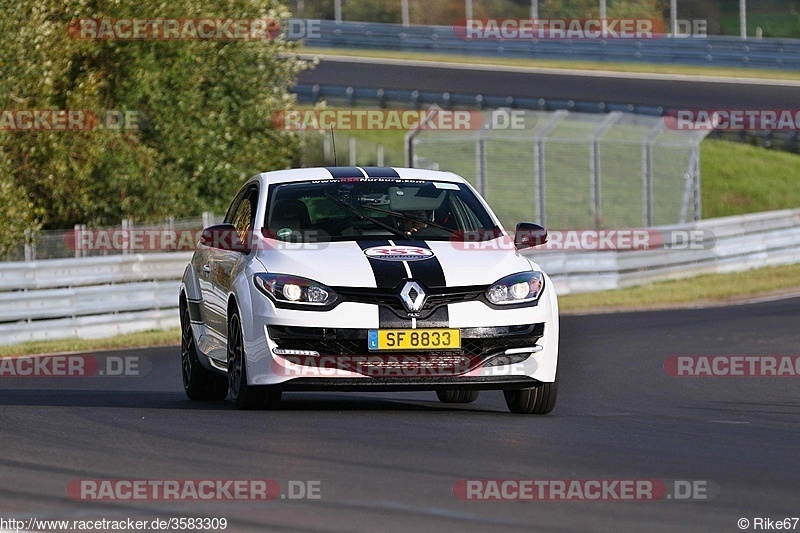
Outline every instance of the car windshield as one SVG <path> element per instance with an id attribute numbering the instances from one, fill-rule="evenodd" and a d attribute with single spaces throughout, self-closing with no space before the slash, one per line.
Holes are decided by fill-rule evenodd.
<path id="1" fill-rule="evenodd" d="M 477 233 L 499 236 L 501 231 L 471 189 L 462 184 L 448 182 L 390 178 L 346 178 L 271 185 L 268 197 L 269 207 L 264 225 L 266 235 L 273 238 L 303 242 L 326 241 L 346 241 L 366 239 L 393 239 L 464 240 Z"/>

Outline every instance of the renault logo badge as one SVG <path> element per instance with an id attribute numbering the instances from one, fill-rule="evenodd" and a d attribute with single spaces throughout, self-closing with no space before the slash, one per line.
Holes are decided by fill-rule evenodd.
<path id="1" fill-rule="evenodd" d="M 408 312 L 409 316 L 418 316 L 426 300 L 427 296 L 422 287 L 416 281 L 407 281 L 399 293 L 404 306 Z"/>

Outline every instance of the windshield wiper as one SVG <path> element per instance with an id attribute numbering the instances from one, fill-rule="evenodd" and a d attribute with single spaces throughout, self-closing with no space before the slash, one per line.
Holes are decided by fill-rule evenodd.
<path id="1" fill-rule="evenodd" d="M 354 214 L 358 220 L 366 220 L 398 236 L 408 240 L 413 239 L 408 234 L 388 224 L 382 222 L 372 217 L 362 214 L 355 208 L 346 202 L 343 201 L 326 192 L 325 196 Z"/>
<path id="2" fill-rule="evenodd" d="M 462 232 L 432 221 L 427 220 L 427 219 L 395 211 L 380 208 L 364 204 L 362 208 L 371 210 L 391 215 L 408 220 L 415 221 L 444 230 L 453 235 L 461 235 Z"/>

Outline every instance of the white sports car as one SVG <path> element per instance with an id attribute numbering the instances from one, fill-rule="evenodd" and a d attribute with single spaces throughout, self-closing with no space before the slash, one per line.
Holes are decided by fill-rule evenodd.
<path id="1" fill-rule="evenodd" d="M 502 390 L 511 412 L 547 414 L 556 402 L 559 326 L 556 294 L 548 275 L 517 250 L 546 242 L 547 233 L 541 226 L 520 222 L 512 239 L 484 200 L 463 178 L 448 172 L 382 167 L 328 167 L 266 172 L 252 177 L 235 196 L 222 224 L 206 228 L 182 280 L 180 295 L 183 385 L 191 400 L 224 400 L 229 394 L 236 408 L 277 408 L 283 391 L 314 390 L 433 390 L 444 403 L 474 402 L 480 390 Z"/>

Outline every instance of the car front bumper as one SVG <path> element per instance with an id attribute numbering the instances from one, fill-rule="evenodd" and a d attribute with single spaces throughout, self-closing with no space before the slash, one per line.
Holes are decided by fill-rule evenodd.
<path id="1" fill-rule="evenodd" d="M 479 300 L 448 304 L 448 327 L 461 330 L 462 345 L 460 350 L 384 352 L 368 351 L 366 338 L 368 330 L 380 328 L 377 306 L 363 303 L 345 302 L 328 311 L 307 311 L 276 308 L 273 302 L 260 293 L 252 294 L 252 315 L 243 314 L 249 383 L 253 385 L 271 385 L 286 390 L 400 390 L 432 390 L 446 388 L 500 389 L 524 388 L 555 381 L 558 353 L 558 310 L 552 283 L 548 283 L 536 306 L 495 310 Z"/>

